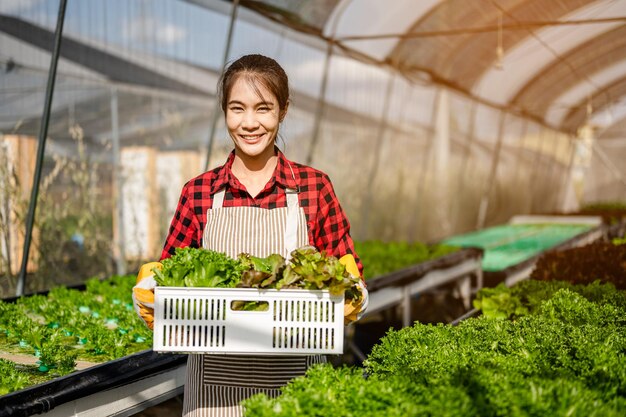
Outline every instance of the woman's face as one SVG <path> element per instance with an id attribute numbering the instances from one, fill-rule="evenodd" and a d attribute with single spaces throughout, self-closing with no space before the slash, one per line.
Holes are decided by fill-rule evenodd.
<path id="1" fill-rule="evenodd" d="M 278 132 L 279 125 L 282 118 L 280 109 L 276 98 L 273 93 L 258 82 L 255 89 L 245 77 L 239 77 L 233 85 L 228 98 L 226 110 L 226 124 L 230 135 L 234 143 L 236 150 L 241 156 L 255 157 L 274 155 L 274 141 Z"/>

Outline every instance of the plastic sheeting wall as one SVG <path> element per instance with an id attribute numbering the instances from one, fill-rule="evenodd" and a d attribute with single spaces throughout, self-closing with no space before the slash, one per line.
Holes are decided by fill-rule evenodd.
<path id="1" fill-rule="evenodd" d="M 203 168 L 215 102 L 215 86 L 225 46 L 229 17 L 182 1 L 69 1 L 65 35 L 84 52 L 61 57 L 44 165 L 44 180 L 35 223 L 44 232 L 33 245 L 32 259 L 44 259 L 27 284 L 27 292 L 136 268 L 140 262 L 157 259 L 182 184 Z M 270 31 L 238 19 L 235 27 L 230 59 L 251 52 L 267 54 L 281 62 L 290 76 L 293 100 L 278 143 L 290 159 L 311 164 L 329 174 L 352 224 L 352 234 L 358 239 L 435 241 L 447 236 L 507 221 L 514 214 L 560 211 L 566 198 L 573 139 L 515 115 L 487 107 L 432 84 L 409 82 L 398 74 L 341 56 L 336 51 L 331 55 L 326 88 L 322 89 L 327 50 L 283 27 Z M 55 25 L 58 0 L 38 3 L 3 2 L 0 12 L 22 31 L 19 37 L 0 32 L 0 60 L 7 70 L 0 74 L 0 135 L 19 134 L 37 138 L 50 53 L 41 45 L 35 46 L 26 28 L 34 25 L 51 33 Z M 133 190 L 123 164 L 136 165 L 121 156 L 138 146 L 169 167 L 153 172 L 154 186 L 137 185 Z M 593 178 L 584 192 L 591 200 L 612 194 L 615 184 L 593 159 Z M 221 165 L 232 146 L 219 116 L 209 167 Z M 616 166 L 623 157 L 621 148 L 605 150 Z M 149 239 L 144 246 L 128 235 Z M 10 285 L 2 289 L 4 296 L 11 294 Z M 178 162 L 165 162 L 175 154 Z M 21 184 L 30 190 L 27 178 Z M 182 163 L 187 169 L 174 168 Z"/>

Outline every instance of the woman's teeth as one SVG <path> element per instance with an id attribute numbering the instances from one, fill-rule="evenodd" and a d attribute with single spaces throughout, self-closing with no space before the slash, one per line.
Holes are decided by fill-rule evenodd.
<path id="1" fill-rule="evenodd" d="M 243 138 L 247 140 L 255 140 L 261 137 L 262 135 L 258 134 L 260 135 L 242 135 Z"/>

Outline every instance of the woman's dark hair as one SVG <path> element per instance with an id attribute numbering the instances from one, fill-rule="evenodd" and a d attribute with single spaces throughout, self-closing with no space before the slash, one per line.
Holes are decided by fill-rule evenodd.
<path id="1" fill-rule="evenodd" d="M 256 91 L 259 97 L 263 98 L 257 87 L 257 83 L 261 83 L 265 88 L 274 94 L 277 99 L 280 110 L 281 118 L 283 117 L 287 108 L 289 101 L 289 94 L 288 77 L 284 70 L 274 59 L 258 54 L 249 54 L 241 57 L 230 64 L 221 76 L 218 86 L 218 92 L 222 109 L 226 113 L 228 99 L 232 88 L 235 83 L 240 77 L 244 77 Z"/>

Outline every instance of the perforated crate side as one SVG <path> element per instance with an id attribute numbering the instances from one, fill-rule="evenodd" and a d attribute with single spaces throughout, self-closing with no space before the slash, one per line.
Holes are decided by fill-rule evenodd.
<path id="1" fill-rule="evenodd" d="M 327 291 L 234 289 L 157 287 L 155 305 L 154 350 L 160 352 L 170 352 L 240 354 L 244 353 L 294 355 L 343 353 L 343 296 L 333 296 Z M 239 311 L 231 309 L 232 301 L 263 301 L 268 303 L 267 311 Z"/>

